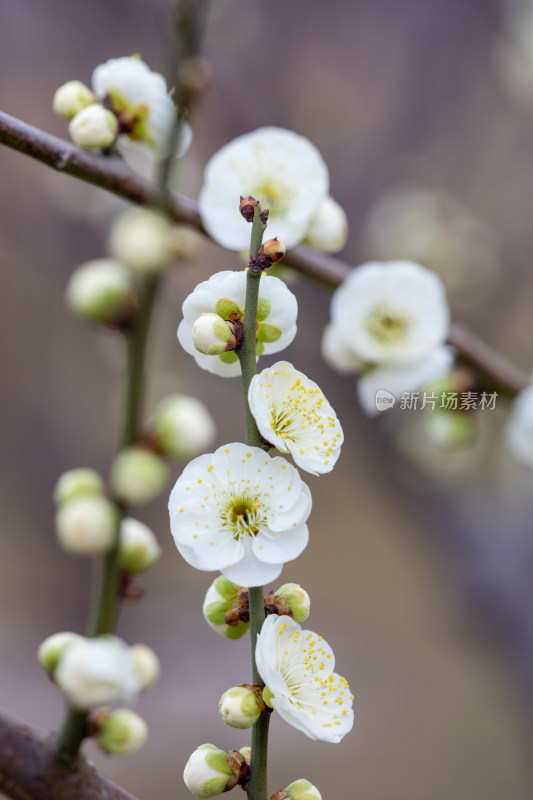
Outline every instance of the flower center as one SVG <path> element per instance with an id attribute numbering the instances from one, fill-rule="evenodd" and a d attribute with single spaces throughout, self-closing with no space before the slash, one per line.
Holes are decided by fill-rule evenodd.
<path id="1" fill-rule="evenodd" d="M 150 109 L 145 104 L 141 104 L 134 106 L 126 101 L 118 91 L 111 87 L 108 91 L 103 99 L 103 105 L 114 113 L 118 120 L 120 133 L 126 134 L 132 139 L 141 139 L 153 145 L 153 141 L 148 131 L 147 120 L 150 114 Z"/>
<path id="2" fill-rule="evenodd" d="M 231 495 L 228 501 L 221 510 L 221 522 L 224 527 L 229 528 L 234 538 L 238 540 L 246 535 L 255 536 L 258 532 L 258 528 L 265 520 L 261 502 L 257 496 L 246 494 L 241 495 Z"/>
<path id="3" fill-rule="evenodd" d="M 388 308 L 378 306 L 372 311 L 367 320 L 366 326 L 371 335 L 383 344 L 388 345 L 392 345 L 397 344 L 404 340 L 408 327 L 408 320 L 400 314 Z"/>
<path id="4" fill-rule="evenodd" d="M 271 218 L 285 214 L 287 210 L 287 202 L 288 192 L 284 186 L 267 179 L 255 187 L 254 191 L 251 192 L 252 196 L 258 199 L 263 209 L 269 209 L 269 217 Z"/>

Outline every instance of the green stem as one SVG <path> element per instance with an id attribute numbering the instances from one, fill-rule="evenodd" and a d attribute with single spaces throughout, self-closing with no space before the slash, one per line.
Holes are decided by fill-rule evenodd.
<path id="1" fill-rule="evenodd" d="M 124 404 L 124 423 L 120 443 L 120 449 L 129 446 L 138 439 L 142 416 L 145 356 L 152 313 L 160 279 L 153 277 L 145 281 L 141 297 L 140 306 L 133 325 L 127 334 L 127 349 L 126 388 Z M 98 571 L 96 587 L 92 594 L 92 605 L 89 616 L 88 635 L 92 637 L 114 632 L 119 605 L 118 536 L 121 522 L 126 512 L 125 505 L 115 500 L 118 510 L 115 547 L 105 556 L 101 567 Z M 88 713 L 67 705 L 65 716 L 55 744 L 57 765 L 67 769 L 74 767 L 80 757 L 80 747 L 87 733 Z"/>
<path id="2" fill-rule="evenodd" d="M 246 416 L 246 441 L 248 445 L 269 449 L 262 441 L 248 402 L 248 391 L 251 380 L 256 373 L 256 338 L 258 298 L 261 273 L 255 273 L 249 269 L 247 274 L 243 338 L 238 353 L 241 367 Z M 252 748 L 250 770 L 250 778 L 245 788 L 249 800 L 267 800 L 267 762 L 269 713 L 263 713 L 252 728 Z M 262 586 L 249 588 L 249 603 L 252 667 L 252 678 L 254 684 L 264 685 L 258 672 L 255 657 L 256 641 L 265 619 L 264 604 L 264 590 Z M 260 219 L 260 208 L 258 204 L 254 211 L 251 236 L 250 257 L 256 257 L 261 244 L 265 226 Z"/>

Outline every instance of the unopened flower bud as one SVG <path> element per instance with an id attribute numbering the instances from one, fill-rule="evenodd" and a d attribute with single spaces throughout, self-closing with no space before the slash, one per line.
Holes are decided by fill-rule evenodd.
<path id="1" fill-rule="evenodd" d="M 245 197 L 240 197 L 239 211 L 244 218 L 248 222 L 253 222 L 255 208 L 259 205 L 259 201 L 251 196 Z"/>
<path id="2" fill-rule="evenodd" d="M 54 501 L 58 506 L 73 499 L 84 496 L 94 496 L 101 495 L 104 488 L 104 484 L 102 479 L 98 473 L 91 469 L 86 468 L 71 469 L 61 475 L 56 485 L 54 492 Z"/>
<path id="3" fill-rule="evenodd" d="M 171 230 L 170 236 L 172 252 L 174 259 L 178 260 L 190 258 L 195 255 L 199 251 L 202 241 L 201 235 L 195 229 L 182 225 L 174 225 Z"/>
<path id="4" fill-rule="evenodd" d="M 85 149 L 95 149 L 104 150 L 110 147 L 115 141 L 119 133 L 119 125 L 116 116 L 109 110 L 98 104 L 94 104 L 84 108 L 73 117 L 69 124 L 69 134 L 76 145 Z"/>
<path id="5" fill-rule="evenodd" d="M 227 350 L 234 349 L 235 340 L 231 329 L 227 322 L 215 313 L 203 313 L 198 317 L 193 326 L 192 331 L 192 337 L 195 348 L 200 352 L 209 355 L 219 355 Z"/>
<path id="6" fill-rule="evenodd" d="M 249 621 L 240 621 L 238 615 L 230 623 L 226 622 L 226 614 L 238 607 L 239 591 L 239 586 L 233 583 L 223 576 L 218 576 L 209 588 L 204 599 L 203 610 L 204 617 L 212 629 L 218 633 L 230 639 L 239 639 L 246 633 L 249 627 Z"/>
<path id="7" fill-rule="evenodd" d="M 53 109 L 55 114 L 59 116 L 70 120 L 85 107 L 97 102 L 97 97 L 86 85 L 76 79 L 65 83 L 56 90 L 53 100 Z"/>
<path id="8" fill-rule="evenodd" d="M 259 249 L 258 254 L 260 256 L 265 256 L 269 259 L 271 264 L 281 261 L 285 254 L 285 246 L 275 237 L 264 242 Z"/>
<path id="9" fill-rule="evenodd" d="M 305 779 L 300 779 L 295 781 L 285 788 L 285 792 L 290 800 L 322 800 L 322 796 L 318 789 L 307 780 Z"/>
<path id="10" fill-rule="evenodd" d="M 154 499 L 164 487 L 167 479 L 167 468 L 163 460 L 156 454 L 144 448 L 133 446 L 122 451 L 116 458 L 112 466 L 111 475 L 111 484 L 116 495 L 127 503 L 136 504 L 146 503 Z"/>
<path id="11" fill-rule="evenodd" d="M 172 227 L 167 217 L 160 212 L 152 209 L 141 209 L 137 208 L 128 210 L 119 216 L 113 223 L 108 241 L 108 248 L 111 256 L 124 264 L 138 276 L 145 277 L 162 272 L 169 266 L 173 259 L 173 250 Z"/>
<path id="12" fill-rule="evenodd" d="M 160 673 L 160 663 L 154 651 L 146 645 L 142 644 L 137 644 L 130 648 L 130 651 L 134 661 L 136 671 L 139 678 L 141 691 L 145 691 L 158 680 Z"/>
<path id="13" fill-rule="evenodd" d="M 300 585 L 293 583 L 287 583 L 280 587 L 275 593 L 275 597 L 284 597 L 286 605 L 291 609 L 293 618 L 296 622 L 301 623 L 309 617 L 310 611 L 310 598 L 308 594 Z"/>
<path id="14" fill-rule="evenodd" d="M 201 57 L 189 57 L 179 66 L 178 79 L 181 86 L 187 97 L 196 99 L 205 93 L 211 81 L 212 70 L 208 61 Z"/>
<path id="15" fill-rule="evenodd" d="M 48 674 L 53 674 L 61 657 L 68 647 L 75 643 L 83 640 L 83 637 L 73 632 L 60 632 L 47 637 L 40 646 L 37 653 L 38 661 Z"/>
<path id="16" fill-rule="evenodd" d="M 240 748 L 239 752 L 243 755 L 245 759 L 247 764 L 249 765 L 251 761 L 251 747 L 249 746 L 245 746 L 241 748 Z"/>
<path id="17" fill-rule="evenodd" d="M 215 423 L 206 406 L 194 397 L 176 394 L 168 397 L 157 407 L 153 420 L 153 430 L 156 443 L 159 450 L 165 456 L 177 459 L 188 459 L 193 458 L 204 452 L 213 441 L 216 431 Z"/>
<path id="18" fill-rule="evenodd" d="M 143 523 L 133 518 L 127 518 L 122 521 L 120 528 L 118 560 L 120 568 L 133 572 L 145 570 L 159 559 L 161 550 L 153 531 Z"/>
<path id="19" fill-rule="evenodd" d="M 85 263 L 76 269 L 70 278 L 66 288 L 66 301 L 69 308 L 79 316 L 90 321 L 108 324 L 118 324 L 131 316 L 135 307 L 136 298 L 132 279 L 126 268 L 118 262 L 108 259 L 99 259 Z"/>
<path id="20" fill-rule="evenodd" d="M 348 230 L 348 222 L 346 213 L 342 208 L 330 195 L 323 200 L 309 226 L 304 243 L 313 248 L 325 252 L 333 253 L 339 251 L 345 246 Z"/>
<path id="21" fill-rule="evenodd" d="M 92 556 L 104 554 L 112 548 L 117 534 L 118 513 L 114 504 L 102 496 L 88 496 L 75 498 L 61 505 L 56 516 L 56 528 L 59 541 L 62 547 L 68 552 L 74 555 L 81 555 Z"/>
<path id="22" fill-rule="evenodd" d="M 120 709 L 107 713 L 97 715 L 96 720 L 97 728 L 96 739 L 101 748 L 108 753 L 116 755 L 124 755 L 136 752 L 144 745 L 148 736 L 148 728 L 145 721 L 136 713 L 128 709 Z"/>
<path id="23" fill-rule="evenodd" d="M 257 720 L 261 714 L 262 710 L 256 694 L 252 688 L 243 686 L 235 686 L 226 691 L 222 696 L 219 703 L 219 713 L 226 725 L 235 728 L 246 729 L 252 726 Z"/>
<path id="24" fill-rule="evenodd" d="M 237 779 L 228 763 L 228 754 L 211 744 L 204 744 L 195 750 L 190 757 L 185 768 L 183 777 L 186 786 L 193 795 L 198 798 L 210 798 L 227 791 L 236 785 Z"/>

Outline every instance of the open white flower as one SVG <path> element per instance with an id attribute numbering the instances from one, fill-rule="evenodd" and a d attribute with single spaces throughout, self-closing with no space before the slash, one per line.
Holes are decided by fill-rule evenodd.
<path id="1" fill-rule="evenodd" d="M 128 138 L 131 144 L 141 144 L 149 147 L 160 157 L 167 155 L 169 135 L 175 122 L 176 112 L 174 103 L 168 92 L 165 79 L 161 74 L 152 72 L 143 61 L 135 57 L 122 57 L 109 60 L 95 69 L 92 78 L 92 88 L 101 102 L 116 114 L 119 120 L 121 135 L 118 141 L 120 149 Z M 185 138 L 190 143 L 190 129 L 185 131 L 181 144 L 181 155 L 185 150 Z M 132 148 L 125 147 L 123 154 L 127 157 Z"/>
<path id="2" fill-rule="evenodd" d="M 75 708 L 82 710 L 88 710 L 100 705 L 131 700 L 139 694 L 141 687 L 139 677 L 131 650 L 124 642 L 116 637 L 109 636 L 95 639 L 83 639 L 70 645 L 62 655 L 54 675 L 55 683 Z"/>
<path id="3" fill-rule="evenodd" d="M 307 521 L 311 508 L 311 493 L 301 479 L 297 470 L 280 457 L 272 458 L 261 449 L 234 442 L 224 446 L 189 463 L 172 490 L 169 501 L 171 530 L 179 551 L 188 563 L 201 570 L 217 570 L 236 584 L 247 586 L 258 586 L 272 581 L 280 574 L 283 564 L 298 557 L 308 543 Z"/>
<path id="4" fill-rule="evenodd" d="M 442 282 L 436 275 L 417 264 L 407 261 L 369 262 L 354 270 L 333 295 L 331 308 L 333 328 L 340 342 L 341 348 L 352 353 L 363 361 L 374 365 L 387 366 L 411 364 L 422 359 L 445 341 L 449 325 L 449 311 Z"/>
<path id="5" fill-rule="evenodd" d="M 294 368 L 290 363 L 281 361 L 252 378 L 248 394 L 250 408 L 262 436 L 280 451 L 290 453 L 299 467 L 315 475 L 331 471 L 339 456 L 343 438 L 342 428 L 333 409 L 316 383 Z"/>
<path id="6" fill-rule="evenodd" d="M 214 313 L 226 320 L 236 321 L 243 319 L 245 307 L 246 275 L 244 271 L 223 271 L 214 274 L 206 281 L 200 283 L 184 301 L 182 309 L 184 318 L 178 327 L 178 338 L 183 348 L 193 356 L 200 367 L 216 374 L 227 377 L 238 376 L 241 372 L 237 354 L 232 350 L 216 355 L 209 355 L 199 352 L 194 345 L 192 334 L 193 325 L 201 314 Z M 276 353 L 288 346 L 296 335 L 296 322 L 298 307 L 295 296 L 280 279 L 263 273 L 260 279 L 258 310 L 258 326 L 256 336 L 257 342 L 256 355 Z"/>
<path id="7" fill-rule="evenodd" d="M 328 192 L 329 182 L 328 170 L 317 148 L 307 139 L 291 131 L 275 127 L 266 127 L 238 137 L 220 149 L 209 161 L 205 169 L 204 183 L 199 196 L 199 209 L 204 227 L 214 240 L 228 249 L 238 251 L 248 248 L 250 237 L 250 226 L 241 216 L 238 209 L 239 196 L 252 196 L 260 201 L 262 208 L 269 208 L 269 230 L 288 247 L 298 244 L 304 237 L 315 213 Z"/>
<path id="8" fill-rule="evenodd" d="M 511 413 L 507 423 L 506 432 L 506 442 L 511 453 L 519 462 L 533 469 L 533 384 L 520 392 L 513 401 L 511 408 Z"/>
<path id="9" fill-rule="evenodd" d="M 312 631 L 302 630 L 301 626 L 288 616 L 268 616 L 257 639 L 256 654 L 257 669 L 266 686 L 265 697 L 275 710 L 291 725 L 304 733 L 310 738 L 337 743 L 351 730 L 353 723 L 352 696 L 346 680 L 334 672 L 334 656 L 329 644 Z"/>
<path id="10" fill-rule="evenodd" d="M 357 381 L 357 392 L 361 405 L 366 413 L 371 416 L 377 415 L 382 408 L 376 406 L 376 394 L 382 390 L 389 392 L 398 400 L 404 392 L 415 392 L 431 382 L 444 376 L 451 370 L 454 360 L 454 353 L 451 347 L 443 346 L 436 348 L 422 359 L 411 365 L 392 367 L 377 367 L 364 373 Z"/>

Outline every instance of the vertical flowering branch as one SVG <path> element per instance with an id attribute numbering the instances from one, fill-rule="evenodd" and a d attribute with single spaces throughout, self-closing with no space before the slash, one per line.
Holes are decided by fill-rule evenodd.
<path id="1" fill-rule="evenodd" d="M 138 301 L 119 302 L 118 315 L 108 321 L 124 332 L 126 348 L 126 369 L 122 432 L 112 474 L 113 531 L 96 574 L 87 633 L 89 643 L 114 632 L 122 594 L 121 582 L 130 570 L 146 568 L 148 562 L 139 567 L 139 538 L 145 538 L 140 547 L 150 550 L 142 524 L 125 518 L 130 502 L 141 502 L 160 492 L 167 471 L 158 456 L 166 453 L 137 449 L 142 429 L 146 352 L 154 306 L 164 269 L 172 259 L 168 215 L 172 200 L 168 186 L 173 158 L 189 133 L 184 104 L 193 98 L 189 87 L 195 75 L 180 78 L 180 70 L 198 55 L 205 5 L 204 0 L 185 0 L 176 7 L 176 30 L 181 57 L 176 56 L 178 41 L 172 43 L 172 72 L 176 78 L 179 106 L 175 106 L 162 87 L 164 83 L 141 62 L 134 59 L 115 59 L 97 68 L 93 76 L 94 93 L 78 82 L 68 82 L 55 93 L 54 110 L 71 120 L 70 133 L 79 146 L 106 148 L 121 133 L 151 144 L 157 143 L 163 155 L 159 162 L 158 203 L 161 212 L 139 212 L 136 218 L 123 219 L 121 234 L 117 230 L 111 246 L 115 256 L 138 274 Z M 66 690 L 68 701 L 64 719 L 55 742 L 55 760 L 58 765 L 68 769 L 76 765 L 84 738 L 88 737 L 91 704 L 84 706 L 76 697 L 73 703 Z M 55 678 L 68 654 L 62 659 L 54 641 L 41 652 L 41 662 Z M 116 288 L 109 276 L 109 263 L 121 282 L 124 278 L 116 262 L 103 262 L 99 272 L 105 276 L 101 295 L 104 306 Z M 137 648 L 138 672 L 157 672 L 155 656 Z M 162 429 L 175 426 L 176 406 L 159 415 Z M 133 535 L 130 560 L 125 573 L 123 530 Z M 137 496 L 127 484 L 132 477 L 134 482 L 149 480 L 145 497 Z M 147 102 L 140 105 L 138 115 L 127 94 L 131 93 L 137 103 L 144 88 Z M 150 128 L 151 102 L 159 107 Z M 145 233 L 147 244 L 139 241 L 137 225 Z M 138 257 L 135 241 L 147 252 Z M 141 676 L 139 687 L 133 687 L 131 693 L 135 695 L 143 682 Z M 80 312 L 87 312 L 82 299 Z M 81 305 L 74 289 L 71 293 Z M 180 450 L 173 442 L 170 449 Z M 162 119 L 167 122 L 158 129 Z M 104 662 L 108 654 L 102 651 Z M 154 543 L 152 552 L 159 548 Z"/>
<path id="2" fill-rule="evenodd" d="M 255 268 L 266 224 L 262 218 L 260 203 L 254 206 L 250 247 L 250 265 L 247 272 L 244 326 L 242 342 L 237 352 L 241 366 L 246 416 L 246 444 L 268 450 L 261 437 L 249 405 L 248 396 L 250 384 L 256 372 L 256 335 L 259 288 L 262 271 L 260 267 Z M 263 713 L 255 723 L 252 730 L 250 777 L 245 789 L 250 800 L 267 800 L 267 764 L 268 734 L 270 713 Z M 256 641 L 265 619 L 264 590 L 262 586 L 249 588 L 249 612 L 252 664 L 252 679 L 254 684 L 264 687 L 256 665 L 255 653 Z"/>

